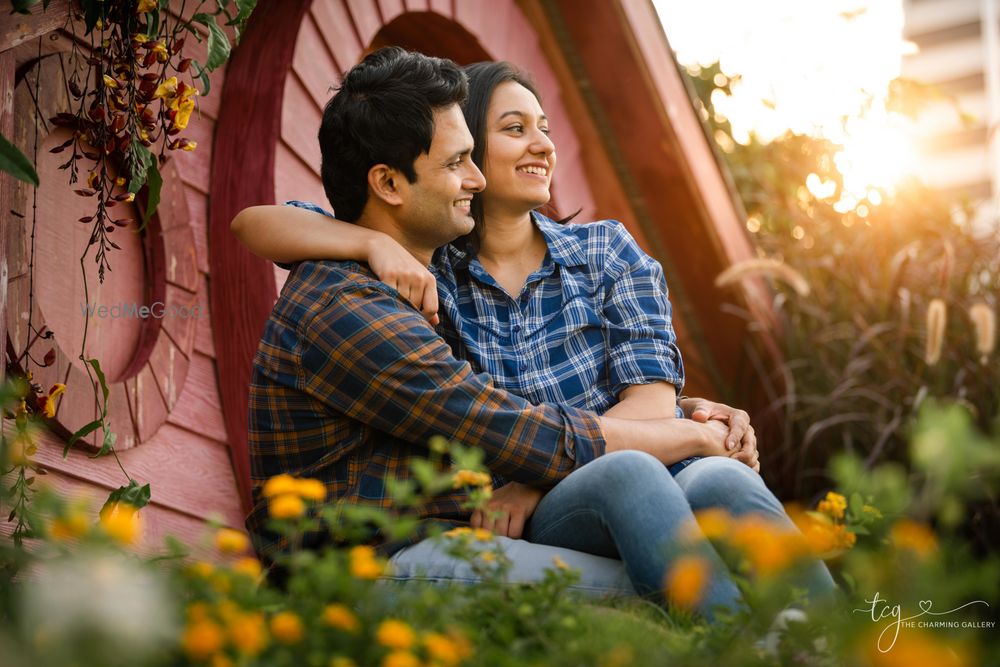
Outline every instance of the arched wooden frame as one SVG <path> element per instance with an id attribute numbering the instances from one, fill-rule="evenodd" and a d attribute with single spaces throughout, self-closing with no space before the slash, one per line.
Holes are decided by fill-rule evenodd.
<path id="1" fill-rule="evenodd" d="M 195 331 L 195 320 L 190 317 L 148 317 L 141 323 L 136 350 L 118 379 L 109 384 L 109 418 L 117 437 L 116 449 L 129 449 L 151 438 L 165 421 L 181 393 L 186 380 Z M 164 312 L 191 312 L 196 303 L 198 278 L 190 216 L 183 187 L 175 165 L 170 160 L 160 167 L 163 177 L 162 202 L 143 233 L 144 305 L 163 304 Z M 44 313 L 37 300 L 30 300 L 27 249 L 27 237 L 31 223 L 30 186 L 17 182 L 12 200 L 18 211 L 25 211 L 25 216 L 5 232 L 11 242 L 8 249 L 9 280 L 6 309 L 8 326 L 6 348 L 11 359 L 21 352 L 26 341 L 20 338 L 31 302 L 32 324 L 39 330 L 45 323 Z M 79 352 L 54 345 L 55 362 L 44 368 L 31 367 L 35 381 L 46 388 L 59 381 L 67 385 L 68 400 L 60 401 L 53 424 L 54 430 L 64 438 L 99 415 L 98 399 L 87 400 L 93 393 L 91 380 L 67 355 Z M 43 120 L 69 107 L 60 75 L 42 76 L 38 117 Z M 14 143 L 25 144 L 35 117 L 35 109 L 21 109 L 16 115 Z M 33 71 L 35 65 L 52 68 L 63 54 L 54 54 L 21 69 L 25 72 Z M 79 445 L 93 449 L 100 446 L 97 433 L 81 440 Z M 76 221 L 56 220 L 56 224 L 74 225 Z M 22 150 L 30 154 L 29 146 L 21 145 Z M 39 159 L 57 159 L 46 154 Z M 44 132 L 47 126 L 43 123 L 38 128 Z M 35 275 L 35 281 L 47 278 Z M 132 232 L 127 228 L 118 234 Z"/>
<path id="2" fill-rule="evenodd" d="M 213 325 L 222 403 L 233 460 L 245 507 L 250 507 L 249 456 L 247 445 L 247 403 L 252 361 L 262 329 L 274 303 L 276 287 L 271 265 L 242 248 L 228 229 L 234 215 L 245 206 L 274 202 L 276 153 L 281 134 L 283 91 L 310 0 L 293 0 L 259 5 L 227 69 L 213 152 L 209 236 Z M 595 206 L 580 159 L 581 147 L 561 100 L 558 83 L 532 28 L 514 0 L 499 0 L 489 3 L 487 13 L 481 3 L 422 1 L 363 3 L 333 0 L 315 3 L 310 11 L 331 54 L 330 80 L 352 67 L 367 51 L 392 43 L 466 63 L 487 59 L 507 59 L 527 69 L 536 81 L 552 123 L 561 161 L 555 180 L 561 202 L 591 213 Z"/>

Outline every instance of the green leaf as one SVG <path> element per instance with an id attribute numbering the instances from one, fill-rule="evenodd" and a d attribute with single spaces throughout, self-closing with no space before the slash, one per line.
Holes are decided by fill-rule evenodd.
<path id="1" fill-rule="evenodd" d="M 124 502 L 138 509 L 144 507 L 150 502 L 151 496 L 150 486 L 148 483 L 140 487 L 136 480 L 130 478 L 127 486 L 120 487 L 111 493 L 101 509 L 102 513 L 111 506 L 119 502 Z"/>
<path id="2" fill-rule="evenodd" d="M 225 63 L 231 51 L 231 46 L 228 37 L 216 22 L 215 17 L 204 13 L 199 13 L 192 16 L 192 21 L 204 24 L 209 30 L 207 49 L 208 54 L 205 66 L 206 70 L 213 71 Z"/>
<path id="3" fill-rule="evenodd" d="M 104 436 L 101 449 L 89 458 L 96 458 L 107 455 L 113 448 L 117 440 L 117 434 L 109 429 L 110 424 L 106 424 L 104 430 Z"/>
<path id="4" fill-rule="evenodd" d="M 97 377 L 102 390 L 105 407 L 107 402 L 109 394 L 109 390 L 104 373 L 103 372 L 97 359 L 88 359 L 84 361 L 92 366 Z M 106 415 L 106 409 L 104 412 Z"/>
<path id="5" fill-rule="evenodd" d="M 31 7 L 38 3 L 38 0 L 12 0 L 13 13 L 15 12 L 21 14 L 29 14 Z"/>
<path id="6" fill-rule="evenodd" d="M 14 145 L 7 140 L 7 138 L 0 134 L 0 170 L 9 173 L 16 178 L 35 186 L 39 186 L 39 178 L 29 159 Z"/>
<path id="7" fill-rule="evenodd" d="M 236 0 L 236 5 L 238 9 L 238 15 L 225 25 L 235 25 L 239 31 L 242 32 L 246 23 L 257 4 L 257 0 Z"/>
<path id="8" fill-rule="evenodd" d="M 157 208 L 160 201 L 163 180 L 157 165 L 157 161 L 154 157 L 147 171 L 147 192 L 146 205 L 142 222 L 139 228 L 140 231 L 145 228 Z"/>
<path id="9" fill-rule="evenodd" d="M 89 35 L 92 31 L 101 17 L 104 4 L 104 0 L 81 0 L 81 5 L 84 10 L 85 22 L 85 35 Z"/>
<path id="10" fill-rule="evenodd" d="M 133 142 L 131 146 L 131 159 L 129 163 L 129 180 L 128 192 L 135 194 L 146 184 L 148 170 L 151 164 L 155 164 L 155 157 L 148 148 L 137 142 Z"/>
<path id="11" fill-rule="evenodd" d="M 77 441 L 91 433 L 101 426 L 103 422 L 102 419 L 97 419 L 83 426 L 70 436 L 64 448 L 63 455 L 64 459 L 68 454 L 68 452 Z"/>
<path id="12" fill-rule="evenodd" d="M 210 80 L 207 70 L 200 65 L 196 60 L 192 60 L 192 64 L 196 70 L 196 74 L 202 81 L 204 88 L 199 94 L 203 97 L 208 95 L 211 89 Z"/>

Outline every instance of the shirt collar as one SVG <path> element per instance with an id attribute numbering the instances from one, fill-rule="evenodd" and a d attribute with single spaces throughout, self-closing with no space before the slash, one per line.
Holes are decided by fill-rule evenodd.
<path id="1" fill-rule="evenodd" d="M 568 227 L 566 223 L 558 223 L 536 211 L 532 211 L 533 220 L 546 242 L 551 258 L 556 263 L 567 267 L 587 265 L 587 256 L 579 239 Z M 447 245 L 445 250 L 452 266 L 459 269 L 466 267 L 475 255 L 471 247 L 467 241 L 460 240 Z"/>
<path id="2" fill-rule="evenodd" d="M 545 239 L 550 255 L 555 263 L 568 267 L 587 265 L 587 256 L 579 239 L 569 228 L 567 223 L 560 224 L 533 210 L 532 215 L 536 225 Z"/>

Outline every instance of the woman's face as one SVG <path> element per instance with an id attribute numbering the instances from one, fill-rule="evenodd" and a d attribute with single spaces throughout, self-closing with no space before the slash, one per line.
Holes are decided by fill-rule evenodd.
<path id="1" fill-rule="evenodd" d="M 523 214 L 548 202 L 550 197 L 549 190 L 556 161 L 555 148 L 548 135 L 549 125 L 537 99 L 527 88 L 515 82 L 504 82 L 495 89 L 487 111 L 486 128 L 486 149 L 484 169 L 487 184 L 483 194 L 486 214 Z"/>

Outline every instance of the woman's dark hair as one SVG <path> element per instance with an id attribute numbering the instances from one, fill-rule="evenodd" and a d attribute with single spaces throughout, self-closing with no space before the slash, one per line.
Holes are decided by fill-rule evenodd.
<path id="1" fill-rule="evenodd" d="M 347 73 L 338 91 L 326 105 L 319 133 L 319 142 L 322 156 L 321 173 L 324 188 L 338 218 L 352 223 L 359 218 L 367 201 L 367 172 L 376 164 L 383 163 L 401 171 L 410 183 L 417 179 L 413 164 L 416 158 L 430 149 L 434 131 L 433 111 L 465 102 L 467 92 L 466 77 L 454 62 L 404 50 L 398 47 L 386 47 L 373 52 Z"/>
<path id="2" fill-rule="evenodd" d="M 531 92 L 541 104 L 541 97 L 529 76 L 510 63 L 503 61 L 488 61 L 467 65 L 463 69 L 468 78 L 469 86 L 468 96 L 463 108 L 466 123 L 474 140 L 474 147 L 471 157 L 473 161 L 481 171 L 485 171 L 485 158 L 487 147 L 488 109 L 495 89 L 504 83 L 511 82 L 519 84 Z M 463 239 L 478 249 L 483 231 L 484 217 L 484 207 L 482 195 L 475 195 L 471 205 L 471 214 L 476 224 L 473 231 Z M 558 222 L 564 222 L 574 217 L 575 214 Z"/>

